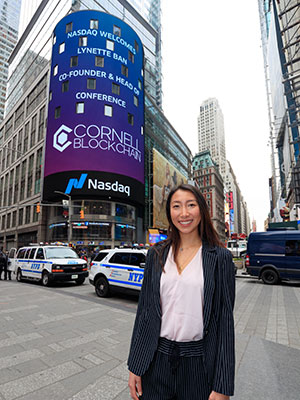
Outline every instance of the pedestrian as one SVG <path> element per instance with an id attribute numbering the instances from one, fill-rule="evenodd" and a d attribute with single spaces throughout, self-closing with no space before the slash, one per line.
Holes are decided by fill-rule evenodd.
<path id="1" fill-rule="evenodd" d="M 3 251 L 3 248 L 1 248 L 0 251 L 0 280 L 2 280 L 2 273 L 4 270 L 4 280 L 7 280 L 7 257 Z"/>
<path id="2" fill-rule="evenodd" d="M 185 183 L 171 190 L 166 203 L 166 213 L 169 225 L 167 239 L 153 246 L 148 252 L 143 281 L 131 343 L 128 361 L 130 394 L 132 399 L 155 400 L 227 400 L 234 394 L 234 373 L 235 365 L 233 309 L 235 296 L 235 276 L 231 253 L 222 245 L 213 226 L 205 199 L 196 187 Z"/>
<path id="3" fill-rule="evenodd" d="M 7 270 L 7 276 L 10 281 L 11 279 L 12 272 L 13 270 L 13 266 L 10 260 L 9 259 L 8 254 L 9 256 L 8 250 L 5 255 L 6 256 Z"/>

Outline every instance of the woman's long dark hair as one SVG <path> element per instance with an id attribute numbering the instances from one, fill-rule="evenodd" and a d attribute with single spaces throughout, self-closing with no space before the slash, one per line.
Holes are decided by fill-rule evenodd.
<path id="1" fill-rule="evenodd" d="M 166 204 L 166 213 L 169 224 L 168 233 L 167 231 L 168 237 L 162 244 L 159 251 L 161 260 L 166 246 L 171 245 L 173 249 L 174 259 L 176 263 L 177 257 L 179 251 L 180 239 L 179 231 L 173 223 L 171 217 L 171 200 L 173 195 L 179 190 L 188 191 L 192 193 L 195 197 L 198 204 L 200 210 L 201 220 L 198 226 L 199 234 L 201 240 L 211 246 L 215 246 L 224 247 L 223 243 L 221 242 L 217 233 L 213 225 L 210 215 L 208 206 L 204 197 L 198 188 L 192 185 L 186 184 L 182 184 L 170 190 Z"/>

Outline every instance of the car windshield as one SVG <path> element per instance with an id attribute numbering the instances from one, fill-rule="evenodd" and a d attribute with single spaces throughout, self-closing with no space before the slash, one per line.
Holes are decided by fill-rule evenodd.
<path id="1" fill-rule="evenodd" d="M 56 258 L 60 259 L 61 258 L 76 259 L 80 258 L 79 257 L 75 251 L 70 248 L 66 247 L 55 247 L 51 248 L 45 248 L 46 258 L 47 259 L 51 259 Z"/>

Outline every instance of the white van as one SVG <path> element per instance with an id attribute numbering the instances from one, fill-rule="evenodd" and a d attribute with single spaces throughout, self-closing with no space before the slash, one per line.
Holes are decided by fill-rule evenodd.
<path id="1" fill-rule="evenodd" d="M 101 250 L 91 263 L 89 277 L 90 283 L 95 286 L 95 292 L 100 297 L 106 297 L 110 294 L 111 289 L 131 291 L 137 292 L 141 290 L 142 283 L 144 275 L 144 269 L 147 252 L 145 249 L 109 249 L 107 250 Z"/>
<path id="2" fill-rule="evenodd" d="M 54 245 L 40 246 L 29 246 L 20 248 L 18 251 L 15 259 L 10 258 L 9 261 L 13 266 L 17 281 L 21 281 L 24 279 L 39 280 L 44 286 L 48 286 L 51 281 L 75 281 L 75 283 L 79 285 L 84 283 L 85 279 L 88 275 L 88 271 L 87 262 L 79 257 L 75 251 L 71 248 L 66 246 L 58 246 Z"/>

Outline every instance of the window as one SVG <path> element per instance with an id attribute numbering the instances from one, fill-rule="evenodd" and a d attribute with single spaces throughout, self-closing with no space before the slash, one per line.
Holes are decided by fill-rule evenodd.
<path id="1" fill-rule="evenodd" d="M 96 89 L 96 79 L 88 78 L 87 81 L 87 89 L 92 89 L 92 90 Z"/>
<path id="2" fill-rule="evenodd" d="M 36 253 L 36 248 L 32 248 L 34 249 L 31 249 L 29 256 L 29 259 L 33 259 L 34 257 L 35 251 Z"/>
<path id="3" fill-rule="evenodd" d="M 55 119 L 56 119 L 60 118 L 61 112 L 61 107 L 60 106 L 56 108 L 55 109 L 55 117 L 54 115 Z"/>
<path id="4" fill-rule="evenodd" d="M 145 134 L 144 133 L 144 128 L 145 127 L 141 126 L 141 135 Z"/>
<path id="5" fill-rule="evenodd" d="M 34 258 L 39 259 L 45 259 L 44 252 L 43 248 L 38 248 L 36 255 L 36 257 Z"/>
<path id="6" fill-rule="evenodd" d="M 30 223 L 31 211 L 31 206 L 26 206 L 25 215 L 25 224 L 29 224 Z"/>
<path id="7" fill-rule="evenodd" d="M 106 105 L 104 107 L 104 115 L 107 116 L 112 117 L 113 113 L 113 111 L 112 106 Z"/>
<path id="8" fill-rule="evenodd" d="M 286 241 L 285 255 L 288 256 L 300 256 L 300 241 L 294 240 L 288 240 L 290 241 Z"/>
<path id="9" fill-rule="evenodd" d="M 59 54 L 63 53 L 65 50 L 65 43 L 61 43 L 59 46 Z"/>
<path id="10" fill-rule="evenodd" d="M 91 19 L 90 22 L 90 29 L 98 29 L 99 23 L 99 21 L 97 20 Z"/>
<path id="11" fill-rule="evenodd" d="M 142 253 L 132 253 L 130 259 L 130 265 L 136 266 L 140 266 L 141 263 L 145 263 L 145 255 Z"/>
<path id="12" fill-rule="evenodd" d="M 87 36 L 81 36 L 83 37 L 79 37 L 79 47 L 83 47 L 87 46 Z"/>
<path id="13" fill-rule="evenodd" d="M 134 63 L 134 55 L 129 49 L 128 54 L 128 58 L 130 62 Z"/>
<path id="14" fill-rule="evenodd" d="M 128 77 L 128 67 L 123 64 L 121 66 L 121 72 L 124 76 Z"/>
<path id="15" fill-rule="evenodd" d="M 120 37 L 121 35 L 121 28 L 115 25 L 113 25 L 113 34 Z"/>
<path id="16" fill-rule="evenodd" d="M 134 42 L 134 47 L 137 53 L 139 50 L 139 46 L 137 41 Z"/>
<path id="17" fill-rule="evenodd" d="M 52 91 L 50 91 L 49 94 L 49 101 L 53 100 L 52 99 Z"/>
<path id="18" fill-rule="evenodd" d="M 57 36 L 53 35 L 53 45 L 57 44 L 56 43 L 56 37 Z"/>
<path id="19" fill-rule="evenodd" d="M 120 95 L 120 85 L 116 84 L 117 83 L 112 83 L 112 93 L 118 95 Z"/>
<path id="20" fill-rule="evenodd" d="M 138 97 L 134 95 L 134 104 L 137 108 L 138 106 Z"/>
<path id="21" fill-rule="evenodd" d="M 81 114 L 84 113 L 84 102 L 79 102 L 77 103 L 76 104 L 76 112 L 77 114 Z"/>
<path id="22" fill-rule="evenodd" d="M 12 227 L 15 227 L 16 225 L 16 221 L 17 211 L 14 211 L 12 215 Z"/>
<path id="23" fill-rule="evenodd" d="M 128 113 L 128 123 L 131 125 L 135 124 L 134 123 L 134 116 L 130 113 Z"/>
<path id="24" fill-rule="evenodd" d="M 64 81 L 62 84 L 62 93 L 70 91 L 69 90 L 69 81 Z"/>
<path id="25" fill-rule="evenodd" d="M 18 225 L 23 225 L 23 208 L 19 209 L 19 212 Z"/>
<path id="26" fill-rule="evenodd" d="M 7 214 L 6 229 L 9 229 L 10 228 L 11 220 L 11 214 Z"/>
<path id="27" fill-rule="evenodd" d="M 56 76 L 58 72 L 58 65 L 55 65 L 53 69 L 53 76 Z"/>
<path id="28" fill-rule="evenodd" d="M 141 91 L 142 87 L 142 83 L 139 79 L 138 81 L 138 87 Z"/>
<path id="29" fill-rule="evenodd" d="M 78 66 L 78 56 L 72 56 L 70 60 L 70 67 L 74 67 Z"/>
<path id="30" fill-rule="evenodd" d="M 93 261 L 97 261 L 99 262 L 103 260 L 108 254 L 108 252 L 99 252 L 96 256 Z"/>
<path id="31" fill-rule="evenodd" d="M 114 51 L 114 42 L 110 40 L 107 39 L 106 42 L 106 49 L 113 51 Z"/>
<path id="32" fill-rule="evenodd" d="M 18 259 L 24 259 L 26 251 L 26 248 L 23 248 L 19 250 L 17 256 Z"/>
<path id="33" fill-rule="evenodd" d="M 95 66 L 100 67 L 104 67 L 104 57 L 100 56 L 96 56 L 95 59 Z"/>
<path id="34" fill-rule="evenodd" d="M 67 24 L 66 25 L 66 33 L 68 33 L 72 31 L 73 27 L 73 23 L 71 22 Z"/>
<path id="35" fill-rule="evenodd" d="M 128 252 L 117 252 L 110 258 L 109 263 L 125 265 L 130 265 L 129 260 L 130 262 L 130 253 Z"/>

